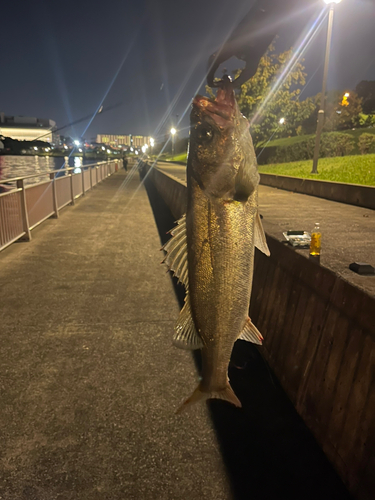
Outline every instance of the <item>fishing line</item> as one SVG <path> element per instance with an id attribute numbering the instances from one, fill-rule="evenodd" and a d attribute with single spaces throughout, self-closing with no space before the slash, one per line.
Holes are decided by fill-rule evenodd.
<path id="1" fill-rule="evenodd" d="M 298 61 L 302 56 L 318 32 L 328 14 L 327 8 L 323 8 L 318 17 L 311 26 L 292 56 L 291 58 L 277 79 L 262 103 L 253 117 L 250 121 L 250 127 L 258 119 L 265 106 L 269 103 L 270 99 L 274 96 L 281 86 Z"/>
<path id="2" fill-rule="evenodd" d="M 101 114 L 99 112 L 103 104 L 103 103 L 111 89 L 119 74 L 125 62 L 128 57 L 131 50 L 138 35 L 143 22 L 143 19 L 139 25 L 137 30 L 132 39 L 118 68 L 114 76 L 111 81 L 109 86 L 94 113 L 89 115 L 91 118 L 88 124 L 85 128 L 80 137 L 81 139 L 91 124 L 97 114 Z M 65 160 L 60 168 L 56 170 L 57 173 L 65 168 L 66 162 L 69 166 L 69 161 L 75 151 L 78 148 L 74 147 L 69 154 L 67 162 Z M 41 201 L 43 196 L 47 193 L 48 185 L 42 195 L 41 194 L 40 201 Z M 76 123 L 83 121 L 89 117 L 86 117 L 76 121 Z M 84 165 L 81 166 L 84 168 Z"/>
<path id="3" fill-rule="evenodd" d="M 309 79 L 301 91 L 297 98 L 297 101 L 300 100 L 301 95 L 302 95 L 306 88 L 314 77 L 318 70 L 319 70 L 323 63 L 321 62 L 316 69 L 313 74 Z M 280 128 L 281 128 L 278 124 L 277 127 L 270 137 L 268 139 L 264 145 L 262 149 L 257 156 L 257 160 L 258 159 L 273 137 Z M 287 116 L 286 114 L 286 118 L 287 120 Z"/>

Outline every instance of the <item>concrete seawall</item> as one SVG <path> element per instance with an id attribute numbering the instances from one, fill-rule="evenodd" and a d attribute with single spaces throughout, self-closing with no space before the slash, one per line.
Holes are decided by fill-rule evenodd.
<path id="1" fill-rule="evenodd" d="M 322 198 L 334 201 L 354 205 L 375 210 L 375 187 L 362 185 L 335 182 L 312 179 L 304 179 L 293 177 L 264 173 L 260 173 L 260 184 L 299 193 Z M 185 162 L 167 162 L 171 164 L 186 166 Z"/>
<path id="2" fill-rule="evenodd" d="M 373 471 L 375 467 L 375 423 L 373 417 L 375 409 L 375 323 L 374 319 L 375 299 L 327 269 L 317 265 L 272 237 L 267 236 L 271 257 L 256 252 L 254 282 L 250 310 L 250 316 L 265 337 L 264 345 L 260 350 L 279 379 L 289 397 L 354 496 L 362 500 L 369 500 L 373 498 L 375 487 Z M 150 178 L 177 220 L 186 210 L 186 187 L 184 183 L 154 168 L 149 173 Z"/>
<path id="3" fill-rule="evenodd" d="M 371 209 L 375 209 L 375 187 L 353 184 L 349 184 L 319 180 L 311 179 L 303 179 L 280 175 L 261 173 L 261 184 L 277 188 L 323 198 L 338 202 L 350 204 Z"/>

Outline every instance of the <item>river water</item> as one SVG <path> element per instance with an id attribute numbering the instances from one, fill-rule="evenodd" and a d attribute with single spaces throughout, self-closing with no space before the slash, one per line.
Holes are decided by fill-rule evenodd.
<path id="1" fill-rule="evenodd" d="M 39 174 L 37 177 L 25 180 L 25 184 L 30 184 L 47 180 L 48 176 L 44 173 L 53 170 L 58 170 L 62 167 L 75 167 L 78 169 L 83 165 L 93 163 L 93 160 L 86 160 L 79 157 L 68 157 L 28 156 L 17 156 L 5 155 L 0 157 L 0 182 L 4 182 L 8 179 L 30 175 Z"/>

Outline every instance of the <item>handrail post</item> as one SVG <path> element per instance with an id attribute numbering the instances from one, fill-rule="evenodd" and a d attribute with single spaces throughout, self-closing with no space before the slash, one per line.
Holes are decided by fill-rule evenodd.
<path id="1" fill-rule="evenodd" d="M 70 181 L 71 197 L 71 205 L 75 205 L 74 193 L 73 184 L 73 171 L 71 171 L 70 176 Z"/>
<path id="2" fill-rule="evenodd" d="M 92 166 L 89 167 L 90 175 L 90 187 L 91 191 L 93 187 L 92 178 L 92 170 L 93 170 Z"/>
<path id="3" fill-rule="evenodd" d="M 21 194 L 21 205 L 22 213 L 23 229 L 25 233 L 25 235 L 21 238 L 31 242 L 31 233 L 29 227 L 29 223 L 27 209 L 26 195 L 24 183 L 24 179 L 20 179 L 22 180 L 17 180 L 17 187 L 18 189 L 22 189 Z"/>
<path id="4" fill-rule="evenodd" d="M 96 184 L 98 184 L 98 168 L 100 167 L 96 166 Z"/>
<path id="5" fill-rule="evenodd" d="M 58 206 L 57 199 L 57 195 L 55 179 L 55 175 L 54 173 L 50 173 L 50 178 L 52 182 L 52 192 L 53 202 L 54 214 L 54 218 L 59 218 Z"/>
<path id="6" fill-rule="evenodd" d="M 82 196 L 85 196 L 85 188 L 84 175 L 84 171 L 83 164 L 81 169 L 82 181 Z"/>

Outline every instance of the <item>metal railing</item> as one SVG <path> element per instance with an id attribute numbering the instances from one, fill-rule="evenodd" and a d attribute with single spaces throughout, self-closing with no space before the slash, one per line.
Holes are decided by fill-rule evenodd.
<path id="1" fill-rule="evenodd" d="M 31 230 L 50 217 L 59 218 L 59 210 L 69 204 L 74 205 L 77 198 L 84 195 L 97 184 L 109 176 L 118 171 L 118 159 L 75 167 L 70 167 L 5 180 L 9 190 L 0 194 L 0 251 L 19 239 L 31 241 Z M 46 175 L 48 180 L 25 186 L 25 180 Z"/>

